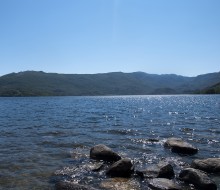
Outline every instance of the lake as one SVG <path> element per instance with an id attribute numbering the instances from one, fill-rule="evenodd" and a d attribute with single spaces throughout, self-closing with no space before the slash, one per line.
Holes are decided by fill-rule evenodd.
<path id="1" fill-rule="evenodd" d="M 192 160 L 198 158 L 219 157 L 220 153 L 220 95 L 189 95 L 161 96 L 115 96 L 93 97 L 24 97 L 0 98 L 0 189 L 53 189 L 55 183 L 59 180 L 73 180 L 81 184 L 87 184 L 97 187 L 106 177 L 103 171 L 94 173 L 88 172 L 85 167 L 78 167 L 89 162 L 89 151 L 91 147 L 97 144 L 105 144 L 124 157 L 130 157 L 138 167 L 156 163 L 160 160 L 166 160 L 172 163 L 175 167 L 175 172 L 179 172 L 184 165 L 190 164 Z M 163 147 L 163 144 L 168 137 L 180 137 L 199 148 L 199 153 L 192 156 L 183 156 L 173 153 Z M 211 178 L 217 183 L 219 189 L 220 187 L 220 176 L 211 174 Z"/>

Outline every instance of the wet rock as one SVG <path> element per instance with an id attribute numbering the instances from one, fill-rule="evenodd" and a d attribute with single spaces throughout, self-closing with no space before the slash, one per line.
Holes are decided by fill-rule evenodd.
<path id="1" fill-rule="evenodd" d="M 209 158 L 207 159 L 197 159 L 192 162 L 191 167 L 196 168 L 194 169 L 198 169 L 211 173 L 215 173 L 220 172 L 220 158 Z"/>
<path id="2" fill-rule="evenodd" d="M 138 190 L 142 189 L 140 187 L 139 181 L 138 183 L 135 179 L 127 178 L 121 178 L 117 177 L 115 178 L 110 178 L 105 180 L 101 182 L 100 187 L 105 189 L 112 190 Z"/>
<path id="3" fill-rule="evenodd" d="M 97 145 L 91 148 L 90 153 L 90 158 L 97 160 L 110 161 L 117 161 L 121 159 L 121 158 L 118 154 L 113 151 L 108 147 L 104 145 L 100 144 L 101 145 Z"/>
<path id="4" fill-rule="evenodd" d="M 133 164 L 132 164 L 130 159 L 126 158 L 122 159 L 116 162 L 112 165 L 110 167 L 107 171 L 106 174 L 111 176 L 112 177 L 128 177 L 132 174 L 133 170 Z"/>
<path id="5" fill-rule="evenodd" d="M 174 177 L 174 171 L 172 165 L 168 163 L 164 162 L 159 162 L 159 164 L 157 165 L 159 169 L 159 172 L 157 177 L 160 178 L 169 178 L 169 179 Z"/>
<path id="6" fill-rule="evenodd" d="M 166 178 L 170 179 L 174 177 L 174 172 L 173 167 L 169 163 L 161 161 L 161 162 L 158 163 L 160 164 L 154 165 L 149 167 L 144 170 L 137 170 L 136 172 L 139 176 L 143 177 L 152 178 Z"/>
<path id="7" fill-rule="evenodd" d="M 156 178 L 149 181 L 149 187 L 154 190 L 179 190 L 181 189 L 178 185 L 174 183 L 174 181 L 164 178 Z"/>
<path id="8" fill-rule="evenodd" d="M 164 146 L 167 147 L 171 148 L 171 151 L 176 153 L 189 154 L 196 154 L 198 151 L 198 149 L 189 143 L 184 141 L 180 138 L 170 138 L 165 142 Z"/>
<path id="9" fill-rule="evenodd" d="M 159 139 L 147 139 L 148 142 L 153 142 L 151 143 L 159 142 Z"/>
<path id="10" fill-rule="evenodd" d="M 58 190 L 98 190 L 91 187 L 82 185 L 80 185 L 75 183 L 64 181 L 60 181 L 62 182 L 58 182 L 55 186 L 55 189 Z"/>
<path id="11" fill-rule="evenodd" d="M 200 170 L 192 168 L 187 168 L 183 170 L 182 170 L 179 175 L 179 179 L 185 182 L 192 184 L 197 188 L 201 190 L 217 190 L 217 185 L 208 177 L 206 173 L 205 173 Z"/>

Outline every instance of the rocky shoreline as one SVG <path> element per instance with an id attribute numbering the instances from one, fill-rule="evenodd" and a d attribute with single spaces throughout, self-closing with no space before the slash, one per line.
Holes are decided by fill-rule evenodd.
<path id="1" fill-rule="evenodd" d="M 175 173 L 175 164 L 167 162 L 162 160 L 158 163 L 147 167 L 148 168 L 138 168 L 130 158 L 124 158 L 110 148 L 102 144 L 100 144 L 95 146 L 90 149 L 90 159 L 97 161 L 94 165 L 89 166 L 90 172 L 98 172 L 102 171 L 101 174 L 104 174 L 106 179 L 100 183 L 99 187 L 92 187 L 87 185 L 79 184 L 74 179 L 66 180 L 62 180 L 56 183 L 55 188 L 57 190 L 99 190 L 103 189 L 116 190 L 137 190 L 141 189 L 164 190 L 179 190 L 184 189 L 183 184 L 191 188 L 189 189 L 208 190 L 217 190 L 217 186 L 213 180 L 208 176 L 211 174 L 219 175 L 220 171 L 220 158 L 216 158 L 196 159 L 192 161 L 191 165 L 184 168 L 178 173 Z M 164 144 L 164 148 L 169 148 L 172 152 L 177 153 L 183 156 L 193 155 L 200 151 L 195 147 L 182 139 L 178 138 L 168 138 Z M 146 187 L 140 187 L 137 180 L 134 179 L 145 180 L 146 182 Z M 83 166 L 78 166 L 82 167 L 83 170 Z"/>

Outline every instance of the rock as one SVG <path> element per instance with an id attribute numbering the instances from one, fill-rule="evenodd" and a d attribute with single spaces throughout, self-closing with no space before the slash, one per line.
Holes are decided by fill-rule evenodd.
<path id="1" fill-rule="evenodd" d="M 157 178 L 150 180 L 148 185 L 149 185 L 150 188 L 154 190 L 180 190 L 181 188 L 171 180 L 164 178 Z"/>
<path id="2" fill-rule="evenodd" d="M 110 161 L 117 161 L 121 159 L 121 158 L 118 154 L 113 151 L 108 147 L 104 145 L 100 144 L 101 145 L 97 145 L 91 148 L 90 153 L 90 158 L 97 160 Z"/>
<path id="3" fill-rule="evenodd" d="M 200 170 L 192 168 L 187 168 L 183 170 L 182 170 L 179 175 L 179 179 L 185 182 L 192 184 L 197 188 L 201 190 L 217 190 L 217 185 L 208 177 L 206 173 L 205 173 Z"/>
<path id="4" fill-rule="evenodd" d="M 220 158 L 210 158 L 206 159 L 197 159 L 192 162 L 191 167 L 196 168 L 194 169 L 199 169 L 205 171 L 205 172 L 214 173 L 220 172 Z"/>
<path id="5" fill-rule="evenodd" d="M 159 170 L 159 172 L 158 177 L 161 178 L 173 178 L 174 176 L 174 174 L 173 167 L 171 166 L 172 165 L 166 162 L 159 162 L 158 166 Z"/>
<path id="6" fill-rule="evenodd" d="M 134 179 L 130 178 L 121 178 L 115 177 L 117 178 L 110 178 L 105 180 L 101 182 L 100 187 L 105 189 L 112 190 L 139 190 L 141 189 L 140 186 L 139 182 Z"/>
<path id="7" fill-rule="evenodd" d="M 159 142 L 159 139 L 147 139 L 148 142 L 153 142 L 151 143 L 155 142 Z"/>
<path id="8" fill-rule="evenodd" d="M 128 177 L 132 174 L 133 170 L 133 164 L 132 164 L 130 159 L 126 158 L 122 159 L 116 162 L 112 165 L 110 167 L 107 171 L 106 174 L 111 176 L 112 177 Z"/>
<path id="9" fill-rule="evenodd" d="M 174 177 L 174 172 L 173 167 L 169 163 L 161 161 L 161 162 L 158 163 L 160 164 L 154 165 L 149 167 L 144 170 L 137 170 L 136 172 L 139 176 L 143 177 L 152 178 L 166 178 L 170 179 Z"/>
<path id="10" fill-rule="evenodd" d="M 75 183 L 64 181 L 60 181 L 62 182 L 58 182 L 55 186 L 55 189 L 58 190 L 98 190 L 91 187 L 82 185 L 80 185 Z"/>
<path id="11" fill-rule="evenodd" d="M 198 151 L 198 149 L 192 145 L 187 142 L 184 141 L 180 138 L 170 138 L 165 142 L 164 146 L 170 147 L 172 152 L 186 154 L 196 154 Z"/>
<path id="12" fill-rule="evenodd" d="M 159 164 L 157 165 L 159 169 L 159 172 L 157 177 L 160 178 L 167 178 L 169 179 L 174 177 L 174 171 L 172 165 L 168 163 L 164 162 L 159 162 Z"/>

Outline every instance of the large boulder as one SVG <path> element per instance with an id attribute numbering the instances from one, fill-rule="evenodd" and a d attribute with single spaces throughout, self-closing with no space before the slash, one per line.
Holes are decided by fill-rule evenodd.
<path id="1" fill-rule="evenodd" d="M 179 175 L 179 179 L 185 182 L 192 184 L 197 188 L 201 190 L 217 190 L 217 185 L 208 177 L 206 173 L 205 173 L 200 170 L 192 168 L 187 168 L 183 170 L 182 170 Z"/>
<path id="2" fill-rule="evenodd" d="M 132 174 L 133 170 L 133 165 L 130 159 L 126 158 L 122 159 L 116 162 L 112 165 L 110 167 L 107 171 L 106 174 L 112 177 L 128 177 Z"/>
<path id="3" fill-rule="evenodd" d="M 215 173 L 220 172 L 220 158 L 209 158 L 207 159 L 197 159 L 192 162 L 191 167 L 196 168 L 194 169 L 198 169 L 211 173 Z"/>
<path id="4" fill-rule="evenodd" d="M 171 148 L 171 151 L 176 153 L 187 154 L 196 154 L 198 151 L 198 149 L 189 143 L 184 141 L 180 138 L 170 138 L 165 142 L 164 146 L 167 147 Z"/>
<path id="5" fill-rule="evenodd" d="M 100 144 L 98 145 L 97 145 L 91 148 L 90 153 L 90 158 L 97 160 L 109 161 L 112 162 L 120 160 L 121 158 L 120 156 L 108 147 L 104 145 Z"/>
<path id="6" fill-rule="evenodd" d="M 157 178 L 150 180 L 148 186 L 149 184 L 149 187 L 153 190 L 179 190 L 181 189 L 178 185 L 174 183 L 174 181 L 164 178 Z"/>
<path id="7" fill-rule="evenodd" d="M 166 162 L 161 161 L 156 165 L 154 165 L 150 166 L 143 170 L 136 170 L 136 172 L 139 176 L 143 177 L 152 178 L 166 178 L 170 179 L 174 177 L 174 171 L 172 165 Z"/>
<path id="8" fill-rule="evenodd" d="M 81 185 L 74 183 L 66 181 L 61 181 L 57 183 L 56 182 L 55 189 L 58 190 L 98 190 L 91 187 L 82 185 Z"/>

